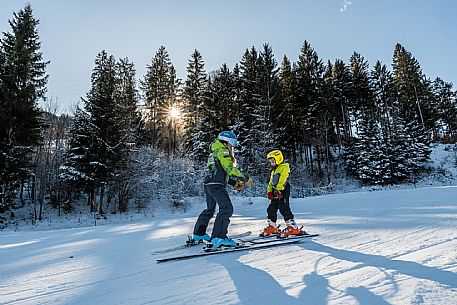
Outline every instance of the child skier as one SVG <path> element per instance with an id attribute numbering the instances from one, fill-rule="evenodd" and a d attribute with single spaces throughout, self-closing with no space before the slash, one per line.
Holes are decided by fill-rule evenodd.
<path id="1" fill-rule="evenodd" d="M 236 168 L 236 162 L 233 151 L 233 146 L 237 145 L 237 137 L 233 132 L 227 131 L 222 131 L 211 146 L 211 151 L 207 164 L 209 172 L 204 181 L 204 189 L 207 203 L 207 207 L 199 216 L 194 227 L 193 236 L 193 241 L 197 243 L 204 241 L 211 241 L 212 248 L 217 248 L 221 246 L 236 246 L 236 242 L 227 236 L 230 219 L 233 213 L 233 207 L 225 186 L 229 184 L 237 190 L 244 190 L 246 185 L 253 185 L 252 180 L 247 177 Z M 207 226 L 215 211 L 216 203 L 219 207 L 219 211 L 216 217 L 213 228 L 211 238 L 206 232 Z"/>
<path id="2" fill-rule="evenodd" d="M 290 208 L 289 198 L 290 196 L 290 185 L 287 180 L 289 176 L 290 170 L 289 164 L 283 162 L 284 158 L 282 152 L 279 150 L 274 150 L 267 154 L 267 158 L 272 168 L 271 174 L 267 190 L 267 196 L 270 201 L 270 203 L 267 209 L 268 219 L 268 224 L 264 229 L 260 236 L 279 235 L 286 237 L 290 235 L 303 235 L 307 233 L 298 228 L 295 222 L 293 213 Z M 277 214 L 278 208 L 286 223 L 286 228 L 281 231 L 276 224 L 277 218 Z"/>

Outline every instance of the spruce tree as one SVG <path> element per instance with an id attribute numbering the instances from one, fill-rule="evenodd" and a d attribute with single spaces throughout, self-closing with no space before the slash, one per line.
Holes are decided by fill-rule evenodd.
<path id="1" fill-rule="evenodd" d="M 116 71 L 116 97 L 115 95 L 116 103 L 116 120 L 118 123 L 118 129 L 121 133 L 122 141 L 130 147 L 135 146 L 139 140 L 139 135 L 140 119 L 138 111 L 138 94 L 136 86 L 136 77 L 135 79 L 136 71 L 134 65 L 127 57 L 119 60 L 115 67 Z"/>
<path id="2" fill-rule="evenodd" d="M 189 126 L 194 126 L 198 120 L 198 115 L 200 114 L 202 105 L 202 96 L 206 88 L 207 82 L 207 77 L 206 72 L 204 68 L 204 62 L 201 54 L 198 50 L 194 50 L 188 63 L 187 70 L 187 78 L 185 82 L 184 93 L 184 97 L 186 100 L 187 108 L 186 106 L 186 111 L 189 123 L 188 122 Z"/>
<path id="3" fill-rule="evenodd" d="M 398 43 L 395 47 L 393 57 L 393 83 L 395 91 L 395 95 L 397 100 L 401 116 L 405 118 L 407 122 L 416 121 L 416 124 L 421 124 L 426 129 L 431 129 L 429 118 L 429 106 L 426 102 L 429 94 L 428 85 L 423 74 L 419 62 L 412 56 L 413 55 Z"/>
<path id="4" fill-rule="evenodd" d="M 91 121 L 98 129 L 97 139 L 100 143 L 97 150 L 92 152 L 98 159 L 98 163 L 94 169 L 95 175 L 99 182 L 105 181 L 112 169 L 116 167 L 116 163 L 119 161 L 120 157 L 115 148 L 118 143 L 121 136 L 117 119 L 117 101 L 115 100 L 117 92 L 116 65 L 114 57 L 103 51 L 95 58 L 95 67 L 92 73 L 91 82 L 91 88 L 85 101 L 85 109 L 90 115 Z"/>
<path id="5" fill-rule="evenodd" d="M 440 78 L 436 78 L 433 83 L 433 89 L 434 99 L 436 102 L 436 110 L 437 114 L 435 120 L 436 120 L 435 129 L 433 130 L 434 136 L 434 140 L 440 140 L 446 143 L 454 143 L 457 139 L 457 109 L 456 92 L 452 90 L 453 84 L 446 82 Z"/>
<path id="6" fill-rule="evenodd" d="M 208 149 L 210 144 L 214 139 L 218 133 L 224 130 L 234 130 L 236 133 L 237 115 L 236 117 L 237 108 L 235 100 L 236 94 L 235 84 L 233 75 L 230 71 L 225 63 L 220 69 L 210 75 L 205 91 L 202 97 L 202 106 L 197 125 L 196 132 L 194 132 L 191 138 L 193 159 L 202 160 L 208 158 Z"/>
<path id="7" fill-rule="evenodd" d="M 358 114 L 362 111 L 366 109 L 377 115 L 376 111 L 372 92 L 370 86 L 370 82 L 369 65 L 367 61 L 358 52 L 354 52 L 350 59 L 351 87 L 351 95 L 349 99 L 349 106 L 354 117 L 354 121 L 357 122 Z M 373 118 L 376 120 L 378 118 Z"/>
<path id="8" fill-rule="evenodd" d="M 391 176 L 390 171 L 391 167 L 389 157 L 387 153 L 386 147 L 383 143 L 382 133 L 381 132 L 373 108 L 364 107 L 362 108 L 359 134 L 355 146 L 356 160 L 355 158 L 356 175 L 363 183 L 370 184 L 386 184 Z"/>
<path id="9" fill-rule="evenodd" d="M 407 131 L 405 119 L 399 114 L 399 111 L 394 109 L 395 114 L 392 118 L 392 135 L 387 142 L 388 151 L 391 167 L 391 173 L 390 182 L 393 184 L 397 184 L 405 181 L 412 175 L 412 170 L 410 162 L 413 158 L 414 152 L 414 148 L 412 145 L 411 137 Z"/>
<path id="10" fill-rule="evenodd" d="M 288 122 L 283 118 L 284 112 L 284 108 L 280 101 L 279 70 L 271 48 L 268 44 L 265 44 L 259 55 L 258 66 L 259 71 L 257 83 L 255 90 L 258 97 L 253 113 L 253 125 L 250 131 L 250 134 L 253 141 L 251 144 L 252 149 L 250 155 L 254 157 L 253 164 L 262 164 L 268 152 L 275 148 L 280 149 L 284 148 L 283 143 L 279 142 L 284 129 Z M 262 173 L 257 165 L 253 174 L 261 175 Z"/>
<path id="11" fill-rule="evenodd" d="M 281 143 L 285 146 L 286 153 L 290 156 L 293 163 L 297 162 L 297 140 L 298 136 L 297 131 L 298 127 L 297 122 L 297 118 L 294 107 L 295 101 L 295 97 L 296 83 L 290 60 L 285 55 L 282 61 L 279 75 L 280 79 L 281 97 L 281 101 L 284 111 L 280 119 L 287 122 L 284 127 L 283 132 L 279 139 Z"/>
<path id="12" fill-rule="evenodd" d="M 322 105 L 321 108 L 327 108 L 335 123 L 335 132 L 337 136 L 339 145 L 341 148 L 341 143 L 347 141 L 352 136 L 351 115 L 355 116 L 356 111 L 355 100 L 357 95 L 354 91 L 354 82 L 352 66 L 351 69 L 341 60 L 337 59 L 333 65 L 331 65 L 330 79 L 326 79 L 330 82 L 330 99 L 327 105 Z"/>
<path id="13" fill-rule="evenodd" d="M 96 172 L 93 165 L 99 164 L 99 160 L 93 152 L 97 150 L 96 146 L 101 144 L 96 137 L 99 132 L 99 128 L 93 124 L 90 114 L 79 108 L 77 108 L 71 125 L 69 131 L 68 152 L 67 150 L 64 163 L 60 168 L 60 173 L 59 177 L 65 185 L 66 195 L 65 201 L 71 202 L 74 196 L 81 191 L 88 193 L 92 192 L 95 188 L 96 178 Z"/>
<path id="14" fill-rule="evenodd" d="M 254 128 L 254 122 L 255 118 L 253 114 L 260 103 L 261 97 L 258 90 L 259 86 L 259 55 L 254 46 L 250 50 L 246 49 L 240 63 L 240 83 L 241 87 L 239 107 L 240 106 L 239 120 L 237 133 L 241 143 L 241 153 L 249 170 L 255 170 L 255 158 L 256 160 L 255 152 L 256 152 L 255 148 L 257 144 L 256 133 L 250 131 Z"/>
<path id="15" fill-rule="evenodd" d="M 314 173 L 314 160 L 316 159 L 317 163 L 317 175 L 321 177 L 322 173 L 320 156 L 322 155 L 320 144 L 320 135 L 323 131 L 319 129 L 322 124 L 318 125 L 318 117 L 319 105 L 322 101 L 322 92 L 324 68 L 323 62 L 319 58 L 317 53 L 306 40 L 301 49 L 298 61 L 294 70 L 296 75 L 297 83 L 297 94 L 294 107 L 297 117 L 297 125 L 299 126 L 298 135 L 298 144 L 301 159 L 304 157 L 310 173 Z M 316 153 L 317 158 L 313 158 Z"/>
<path id="16" fill-rule="evenodd" d="M 394 100 L 392 84 L 392 76 L 386 65 L 381 64 L 378 60 L 370 74 L 370 85 L 373 95 L 373 99 L 377 115 L 377 119 L 380 123 L 381 131 L 386 143 L 392 136 L 392 119 L 394 114 L 393 111 Z"/>
<path id="17" fill-rule="evenodd" d="M 45 98 L 47 80 L 46 69 L 48 62 L 44 61 L 40 50 L 41 46 L 37 29 L 39 22 L 33 15 L 32 7 L 28 4 L 15 15 L 9 22 L 11 32 L 4 33 L 4 38 L 0 40 L 0 108 L 2 113 L 0 117 L 0 168 L 3 192 L 6 194 L 6 198 L 11 201 L 14 195 L 14 190 L 30 176 L 32 172 L 31 156 L 33 147 L 39 144 L 42 124 L 41 112 L 38 106 L 38 102 Z M 0 202 L 0 209 L 7 206 Z"/>
<path id="18" fill-rule="evenodd" d="M 193 147 L 195 142 L 200 136 L 197 134 L 199 133 L 198 126 L 201 119 L 201 116 L 204 111 L 203 106 L 206 91 L 208 84 L 208 78 L 204 69 L 204 63 L 201 55 L 199 51 L 195 50 L 191 56 L 191 58 L 188 63 L 187 70 L 187 78 L 184 86 L 183 93 L 185 105 L 186 137 L 186 145 L 189 150 L 194 151 Z M 200 156 L 200 153 L 196 154 Z"/>
<path id="19" fill-rule="evenodd" d="M 147 71 L 143 81 L 141 83 L 141 88 L 146 101 L 146 106 L 148 113 L 148 117 L 147 121 L 151 132 L 151 140 L 153 147 L 158 147 L 165 148 L 168 135 L 167 122 L 168 113 L 167 109 L 173 101 L 176 93 L 176 73 L 169 57 L 169 55 L 164 46 L 161 46 L 152 60 L 151 64 L 147 66 Z"/>
<path id="20" fill-rule="evenodd" d="M 75 179 L 84 183 L 82 189 L 90 194 L 94 192 L 96 188 L 103 186 L 113 177 L 114 172 L 118 167 L 119 163 L 122 159 L 122 154 L 123 150 L 120 144 L 121 133 L 117 110 L 119 109 L 116 99 L 118 95 L 118 81 L 116 77 L 116 63 L 114 57 L 109 55 L 104 50 L 97 55 L 91 78 L 91 88 L 87 95 L 87 99 L 84 102 L 85 112 L 79 111 L 71 134 L 69 163 L 67 168 L 71 171 L 74 169 L 77 176 L 84 177 L 81 179 Z M 102 212 L 101 207 L 99 212 Z"/>
<path id="21" fill-rule="evenodd" d="M 69 186 L 69 200 L 76 192 L 83 191 L 91 195 L 100 187 L 100 201 L 104 199 L 105 186 L 110 193 L 121 192 L 120 187 L 122 181 L 128 179 L 127 159 L 131 148 L 135 146 L 137 142 L 139 119 L 137 111 L 137 95 L 135 83 L 135 69 L 132 63 L 126 58 L 116 62 L 114 57 L 103 51 L 97 55 L 91 79 L 92 83 L 91 88 L 84 103 L 85 110 L 77 109 L 74 122 L 70 130 L 69 149 L 65 164 L 61 168 L 60 176 Z M 99 212 L 104 212 L 99 201 L 97 208 Z"/>
<path id="22" fill-rule="evenodd" d="M 430 149 L 429 147 L 431 138 L 428 132 L 434 128 L 433 116 L 434 108 L 430 102 L 431 98 L 431 91 L 429 82 L 422 73 L 419 63 L 403 46 L 397 44 L 394 51 L 393 62 L 393 83 L 396 99 L 394 105 L 397 109 L 397 120 L 404 120 L 406 135 L 404 144 L 409 152 L 408 160 L 405 165 L 408 169 L 407 174 L 410 179 L 426 167 L 426 162 L 430 154 Z"/>

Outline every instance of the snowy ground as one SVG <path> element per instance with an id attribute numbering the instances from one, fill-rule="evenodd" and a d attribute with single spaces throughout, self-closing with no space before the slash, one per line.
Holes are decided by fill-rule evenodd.
<path id="1" fill-rule="evenodd" d="M 165 254 L 152 255 L 154 251 L 172 246 L 185 240 L 203 203 L 197 204 L 185 214 L 158 217 L 149 221 L 132 220 L 128 223 L 70 229 L 35 231 L 2 232 L 0 238 L 0 304 L 263 304 L 434 304 L 457 304 L 457 186 L 424 188 L 339 194 L 293 200 L 292 205 L 298 222 L 304 225 L 306 230 L 321 235 L 302 244 L 254 251 L 225 254 L 188 260 L 157 264 L 155 260 Z M 235 199 L 235 215 L 230 226 L 230 232 L 234 234 L 248 230 L 257 231 L 264 225 L 267 199 L 255 197 L 249 205 L 249 198 Z M 182 252 L 199 250 L 187 249 Z"/>

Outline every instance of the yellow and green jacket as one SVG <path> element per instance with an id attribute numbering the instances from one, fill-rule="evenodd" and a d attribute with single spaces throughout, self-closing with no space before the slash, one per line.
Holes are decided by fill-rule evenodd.
<path id="1" fill-rule="evenodd" d="M 242 172 L 234 166 L 234 159 L 230 152 L 228 148 L 217 139 L 211 146 L 211 152 L 209 157 L 207 165 L 209 170 L 209 175 L 205 179 L 205 184 L 220 184 L 225 185 L 228 183 L 233 186 L 236 182 L 237 178 L 243 181 L 247 180 Z"/>
<path id="2" fill-rule="evenodd" d="M 267 192 L 272 192 L 276 190 L 283 191 L 285 188 L 286 183 L 287 185 L 287 180 L 289 176 L 290 171 L 290 167 L 288 163 L 282 163 L 278 165 L 271 171 L 271 173 L 270 180 L 267 188 Z"/>

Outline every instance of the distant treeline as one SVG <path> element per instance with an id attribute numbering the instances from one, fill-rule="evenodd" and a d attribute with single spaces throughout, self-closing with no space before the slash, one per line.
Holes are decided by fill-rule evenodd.
<path id="1" fill-rule="evenodd" d="M 186 80 L 178 79 L 166 48 L 162 47 L 155 53 L 143 79 L 137 79 L 134 65 L 128 58 L 116 59 L 103 50 L 97 55 L 87 95 L 82 98 L 83 106 L 70 115 L 56 116 L 56 101 L 47 100 L 45 110 L 38 107 L 39 102 L 46 101 L 47 75 L 38 34 L 38 23 L 29 4 L 10 19 L 11 29 L 0 40 L 0 212 L 30 204 L 34 205 L 34 218 L 41 219 L 45 203 L 70 213 L 82 200 L 98 213 L 121 211 L 146 207 L 156 200 L 170 198 L 173 204 L 178 205 L 182 196 L 198 194 L 210 143 L 221 130 L 232 130 L 239 136 L 240 144 L 236 151 L 239 165 L 260 182 L 268 175 L 265 156 L 271 149 L 281 149 L 294 169 L 292 182 L 301 186 L 307 183 L 326 185 L 333 182 L 333 177 L 342 172 L 366 184 L 394 184 L 413 181 L 427 171 L 431 142 L 455 143 L 457 138 L 457 100 L 453 85 L 439 78 L 431 80 L 423 73 L 419 63 L 401 44 L 394 45 L 391 69 L 379 61 L 371 68 L 362 55 L 356 52 L 347 60 L 323 61 L 308 41 L 304 42 L 297 62 L 284 56 L 279 65 L 269 44 L 264 44 L 259 51 L 254 46 L 241 53 L 241 61 L 230 69 L 225 63 L 216 71 L 206 72 L 203 58 L 197 49 L 189 57 Z"/>

